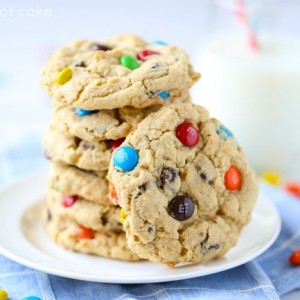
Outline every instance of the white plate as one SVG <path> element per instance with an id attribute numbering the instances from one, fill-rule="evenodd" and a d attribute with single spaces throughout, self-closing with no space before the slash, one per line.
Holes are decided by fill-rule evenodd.
<path id="1" fill-rule="evenodd" d="M 38 174 L 9 186 L 0 192 L 0 253 L 17 262 L 37 270 L 65 277 L 89 281 L 115 283 L 139 283 L 162 282 L 191 278 L 220 272 L 243 264 L 253 259 L 265 251 L 274 241 L 279 233 L 281 224 L 279 216 L 273 204 L 261 195 L 254 211 L 252 221 L 245 229 L 237 246 L 230 250 L 224 258 L 212 261 L 202 265 L 186 265 L 171 269 L 163 265 L 149 262 L 125 262 L 70 252 L 61 248 L 48 238 L 45 232 L 41 216 L 41 206 L 46 184 L 46 174 Z"/>

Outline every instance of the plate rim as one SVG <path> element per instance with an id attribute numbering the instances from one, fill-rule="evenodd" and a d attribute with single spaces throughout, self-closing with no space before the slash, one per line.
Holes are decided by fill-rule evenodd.
<path id="1" fill-rule="evenodd" d="M 66 278 L 87 281 L 103 283 L 122 284 L 137 284 L 148 283 L 171 282 L 171 281 L 189 279 L 210 275 L 226 271 L 242 265 L 253 260 L 270 248 L 279 235 L 282 224 L 278 210 L 268 197 L 260 192 L 259 198 L 262 198 L 262 201 L 267 202 L 269 206 L 271 206 L 273 211 L 273 215 L 276 219 L 276 228 L 271 239 L 261 247 L 249 256 L 244 256 L 228 264 L 218 267 L 218 271 L 213 268 L 208 268 L 205 272 L 205 274 L 199 274 L 200 270 L 198 269 L 189 272 L 177 274 L 177 273 L 157 276 L 144 279 L 137 277 L 124 278 L 123 276 L 118 277 L 117 272 L 115 278 L 99 278 L 95 275 L 88 275 L 61 269 L 56 267 L 41 265 L 37 262 L 28 260 L 28 259 L 20 256 L 6 249 L 0 241 L 0 254 L 10 259 L 15 262 L 27 267 L 49 274 Z M 11 189 L 19 185 L 40 177 L 45 177 L 46 173 L 45 171 L 38 171 L 22 177 L 0 188 L 0 201 L 3 194 L 7 192 Z M 37 200 L 28 203 L 27 208 L 37 203 Z M 35 248 L 26 238 L 22 232 L 25 239 L 31 247 Z M 191 266 L 197 266 L 197 264 L 191 264 Z M 204 267 L 200 263 L 198 267 Z M 109 258 L 101 258 L 104 259 L 113 260 Z M 142 262 L 131 262 L 137 264 Z M 47 255 L 38 249 L 42 254 Z"/>

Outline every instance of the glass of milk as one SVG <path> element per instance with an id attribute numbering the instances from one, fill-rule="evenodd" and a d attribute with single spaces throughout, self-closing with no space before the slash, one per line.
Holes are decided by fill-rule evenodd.
<path id="1" fill-rule="evenodd" d="M 286 9 L 283 17 L 282 7 L 272 7 L 258 6 L 260 18 L 266 23 L 271 19 L 270 28 L 258 28 L 259 51 L 251 50 L 245 39 L 245 32 L 239 32 L 233 29 L 213 35 L 199 56 L 198 68 L 202 75 L 194 99 L 209 110 L 213 116 L 217 117 L 232 130 L 240 143 L 247 153 L 250 163 L 258 172 L 271 171 L 280 172 L 285 179 L 300 179 L 300 12 L 299 7 L 293 7 L 292 14 L 296 13 L 298 20 L 298 36 L 291 34 L 288 29 L 289 24 L 281 21 L 288 16 L 291 21 L 290 9 Z M 263 15 L 265 11 L 270 15 Z M 280 22 L 273 22 L 277 18 Z"/>

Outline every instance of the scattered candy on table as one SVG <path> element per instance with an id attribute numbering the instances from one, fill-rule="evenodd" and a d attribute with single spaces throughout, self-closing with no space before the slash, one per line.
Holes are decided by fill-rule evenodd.
<path id="1" fill-rule="evenodd" d="M 8 295 L 6 291 L 2 289 L 0 289 L 0 300 L 7 300 L 8 299 Z"/>
<path id="2" fill-rule="evenodd" d="M 42 300 L 42 299 L 36 296 L 28 296 L 21 299 L 22 300 Z"/>
<path id="3" fill-rule="evenodd" d="M 70 207 L 78 200 L 78 196 L 76 195 L 73 196 L 65 197 L 62 198 L 62 205 L 66 208 Z"/>
<path id="4" fill-rule="evenodd" d="M 123 207 L 120 212 L 120 217 L 122 224 L 124 222 L 127 217 L 126 212 L 125 214 Z"/>
<path id="5" fill-rule="evenodd" d="M 300 198 L 300 182 L 290 181 L 285 184 L 284 189 L 289 193 L 295 196 L 295 197 Z"/>
<path id="6" fill-rule="evenodd" d="M 153 41 L 152 44 L 162 46 L 169 45 L 167 43 L 159 40 L 155 40 L 157 41 Z"/>
<path id="7" fill-rule="evenodd" d="M 279 173 L 277 172 L 270 171 L 266 171 L 261 174 L 263 181 L 269 184 L 274 186 L 278 186 L 279 185 L 281 181 L 281 177 Z"/>
<path id="8" fill-rule="evenodd" d="M 113 156 L 113 162 L 116 169 L 126 172 L 133 170 L 137 164 L 139 159 L 137 151 L 132 147 L 128 146 L 124 146 L 116 149 Z"/>
<path id="9" fill-rule="evenodd" d="M 121 64 L 131 70 L 137 69 L 140 66 L 138 62 L 131 56 L 127 55 L 123 55 L 120 60 Z"/>
<path id="10" fill-rule="evenodd" d="M 180 195 L 182 196 L 177 196 L 173 198 L 170 202 L 168 206 L 168 211 L 171 216 L 175 219 L 179 221 L 183 221 L 188 219 L 193 215 L 194 211 L 194 204 L 190 197 L 186 195 Z"/>
<path id="11" fill-rule="evenodd" d="M 81 117 L 93 114 L 97 112 L 97 110 L 86 110 L 78 108 L 76 109 L 75 110 L 75 114 L 80 117 Z"/>
<path id="12" fill-rule="evenodd" d="M 292 253 L 289 259 L 289 260 L 291 264 L 296 266 L 300 266 L 300 249 L 297 249 L 296 251 Z"/>
<path id="13" fill-rule="evenodd" d="M 168 91 L 162 91 L 158 93 L 157 92 L 157 96 L 161 97 L 163 100 L 167 100 L 165 99 L 169 98 L 170 95 Z"/>
<path id="14" fill-rule="evenodd" d="M 92 44 L 91 50 L 96 51 L 100 51 L 98 50 L 105 51 L 112 50 L 111 48 L 105 45 L 101 44 L 94 44 L 93 46 Z"/>
<path id="15" fill-rule="evenodd" d="M 242 178 L 242 177 L 239 171 L 235 166 L 232 166 L 226 171 L 224 180 L 225 184 L 225 187 L 229 190 L 239 190 L 241 186 Z"/>
<path id="16" fill-rule="evenodd" d="M 63 85 L 67 82 L 72 78 L 72 70 L 68 67 L 67 67 L 63 69 L 58 75 L 56 79 L 56 84 L 59 85 Z"/>
<path id="17" fill-rule="evenodd" d="M 148 56 L 160 54 L 158 52 L 151 50 L 144 50 L 140 52 L 139 52 L 137 56 L 139 60 L 144 61 L 146 60 Z"/>
<path id="18" fill-rule="evenodd" d="M 199 134 L 197 130 L 191 123 L 186 122 L 179 125 L 176 130 L 176 135 L 179 140 L 186 146 L 191 147 L 195 146 L 197 144 L 199 140 Z"/>
<path id="19" fill-rule="evenodd" d="M 121 138 L 117 140 L 113 140 L 111 143 L 111 149 L 114 150 L 117 148 L 124 142 L 125 138 Z"/>
<path id="20" fill-rule="evenodd" d="M 93 239 L 94 237 L 94 231 L 92 229 L 84 227 L 85 226 L 80 226 L 79 231 L 77 237 L 80 239 Z"/>

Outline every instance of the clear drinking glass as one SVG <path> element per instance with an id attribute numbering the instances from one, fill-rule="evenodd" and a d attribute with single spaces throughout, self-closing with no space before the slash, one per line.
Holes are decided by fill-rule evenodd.
<path id="1" fill-rule="evenodd" d="M 203 75 L 196 91 L 195 99 L 198 103 L 207 107 L 210 111 L 233 131 L 241 145 L 247 152 L 250 163 L 258 172 L 269 171 L 276 171 L 281 173 L 285 179 L 300 179 L 300 11 L 300 6 L 295 5 L 296 1 L 253 1 L 224 1 L 218 1 L 212 21 L 215 27 L 215 32 L 207 43 L 199 58 L 198 68 Z M 236 5 L 243 5 L 241 14 L 241 7 Z"/>

